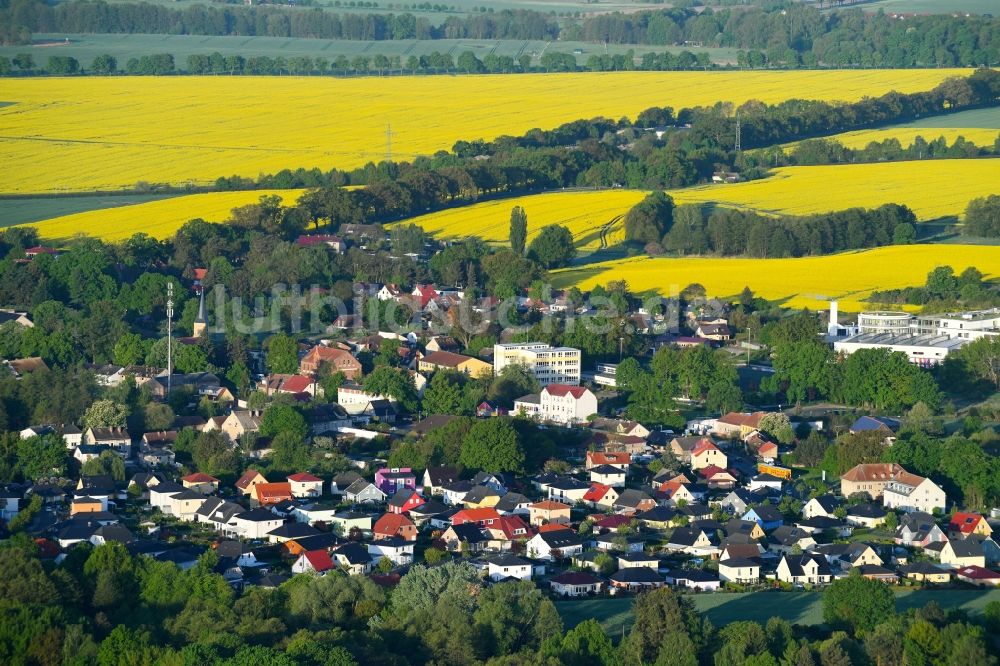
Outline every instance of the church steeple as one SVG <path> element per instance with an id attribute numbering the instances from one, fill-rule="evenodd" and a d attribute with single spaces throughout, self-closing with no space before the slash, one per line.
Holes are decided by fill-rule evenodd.
<path id="1" fill-rule="evenodd" d="M 207 329 L 207 320 L 205 307 L 204 290 L 203 286 L 200 291 L 200 297 L 198 314 L 193 323 L 192 334 L 193 332 L 193 337 L 200 337 L 206 333 Z"/>

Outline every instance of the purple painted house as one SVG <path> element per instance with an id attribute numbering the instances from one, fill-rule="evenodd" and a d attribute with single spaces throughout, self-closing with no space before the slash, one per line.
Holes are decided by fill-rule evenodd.
<path id="1" fill-rule="evenodd" d="M 405 467 L 403 468 L 387 468 L 381 469 L 376 472 L 374 482 L 377 487 L 388 496 L 391 496 L 400 490 L 407 489 L 416 490 L 416 477 L 411 468 Z"/>

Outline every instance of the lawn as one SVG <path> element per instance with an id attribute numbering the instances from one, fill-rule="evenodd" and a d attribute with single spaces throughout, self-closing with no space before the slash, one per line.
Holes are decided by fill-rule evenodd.
<path id="1" fill-rule="evenodd" d="M 114 190 L 132 187 L 137 181 L 203 184 L 234 174 L 250 177 L 287 168 L 354 168 L 386 156 L 386 129 L 392 125 L 392 158 L 405 159 L 453 147 L 454 141 L 522 134 L 532 128 L 551 128 L 579 118 L 633 116 L 652 106 L 687 107 L 725 101 L 740 103 L 752 98 L 775 103 L 807 92 L 810 99 L 853 100 L 894 89 L 903 93 L 930 89 L 943 79 L 969 70 L 875 70 L 715 72 L 636 72 L 510 75 L 334 78 L 330 77 L 100 77 L 5 79 L 2 99 L 16 103 L 0 109 L 0 164 L 0 193 L 27 193 Z"/>
<path id="2" fill-rule="evenodd" d="M 718 627 L 732 622 L 749 620 L 763 623 L 772 616 L 778 616 L 794 624 L 813 625 L 822 623 L 822 598 L 819 593 L 808 591 L 784 592 L 778 590 L 752 593 L 724 593 L 691 595 L 695 608 Z M 597 619 L 609 635 L 620 636 L 631 627 L 633 597 L 623 598 L 604 598 L 555 602 L 567 629 L 589 618 Z M 934 600 L 944 609 L 958 608 L 973 614 L 981 613 L 987 603 L 1000 600 L 1000 590 L 926 590 L 895 588 L 897 612 L 923 607 Z"/>
<path id="3" fill-rule="evenodd" d="M 931 142 L 942 136 L 950 146 L 959 136 L 980 147 L 993 147 L 1000 138 L 1000 129 L 958 126 L 947 128 L 923 128 L 907 126 L 862 130 L 823 137 L 829 140 L 838 142 L 848 148 L 857 149 L 865 148 L 871 142 L 882 142 L 888 139 L 897 139 L 904 148 L 912 144 L 916 137 L 921 136 L 926 142 Z"/>
<path id="4" fill-rule="evenodd" d="M 147 194 L 145 195 L 112 195 L 10 198 L 0 198 L 0 227 L 38 221 L 94 210 L 107 209 L 165 199 L 177 195 L 167 194 Z"/>
<path id="5" fill-rule="evenodd" d="M 857 312 L 867 308 L 863 301 L 873 290 L 890 289 L 923 284 L 929 271 L 940 265 L 951 265 L 957 273 L 973 265 L 989 278 L 1000 276 L 1000 247 L 978 245 L 911 245 L 894 246 L 815 257 L 771 259 L 731 258 L 657 258 L 640 257 L 599 263 L 553 272 L 552 283 L 557 288 L 577 287 L 585 291 L 613 280 L 625 280 L 633 292 L 671 295 L 696 282 L 704 286 L 709 296 L 734 297 L 747 285 L 759 296 L 779 302 L 785 307 L 823 309 L 831 299 L 839 299 L 841 311 Z"/>

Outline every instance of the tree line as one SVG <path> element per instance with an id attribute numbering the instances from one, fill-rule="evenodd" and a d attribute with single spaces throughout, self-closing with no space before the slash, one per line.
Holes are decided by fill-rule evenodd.
<path id="1" fill-rule="evenodd" d="M 448 52 L 433 51 L 427 54 L 406 56 L 378 54 L 339 55 L 331 58 L 306 56 L 265 56 L 223 55 L 219 52 L 187 55 L 183 69 L 177 66 L 173 55 L 168 53 L 134 56 L 120 66 L 117 58 L 109 54 L 97 55 L 86 68 L 73 56 L 50 56 L 44 65 L 36 62 L 31 53 L 20 53 L 11 58 L 0 55 L 0 76 L 50 75 L 54 76 L 87 75 L 104 76 L 118 74 L 141 75 L 280 75 L 317 76 L 436 74 L 444 73 L 497 74 L 540 72 L 613 71 L 674 71 L 716 68 L 705 53 L 648 53 L 639 58 L 631 51 L 625 54 L 590 56 L 583 67 L 579 66 L 575 55 L 548 51 L 540 57 L 537 65 L 532 64 L 533 56 L 526 54 L 512 56 L 487 53 L 480 59 L 473 51 L 464 51 L 456 57 Z"/>
<path id="2" fill-rule="evenodd" d="M 655 192 L 630 210 L 625 219 L 626 239 L 643 245 L 650 254 L 661 254 L 665 251 L 686 255 L 746 256 L 764 258 L 798 257 L 895 244 L 914 243 L 916 236 L 916 216 L 908 207 L 896 204 L 886 204 L 874 209 L 855 208 L 810 216 L 768 216 L 753 211 L 693 204 L 675 207 L 671 197 L 661 192 Z"/>
<path id="3" fill-rule="evenodd" d="M 506 10 L 447 17 L 439 27 L 410 13 L 342 13 L 320 9 L 293 9 L 270 6 L 194 6 L 176 10 L 162 5 L 94 2 L 59 3 L 51 7 L 40 0 L 6 0 L 0 11 L 0 43 L 29 43 L 32 32 L 226 35 L 358 40 L 445 39 L 493 39 L 582 41 L 596 43 L 705 46 L 744 49 L 737 59 L 741 67 L 815 67 L 820 65 L 877 67 L 968 66 L 994 64 L 1000 61 L 1000 19 L 989 16 L 914 16 L 901 20 L 857 10 L 821 11 L 816 7 L 784 3 L 755 7 L 693 9 L 680 7 L 629 13 L 616 12 L 578 18 L 562 17 L 530 10 Z"/>

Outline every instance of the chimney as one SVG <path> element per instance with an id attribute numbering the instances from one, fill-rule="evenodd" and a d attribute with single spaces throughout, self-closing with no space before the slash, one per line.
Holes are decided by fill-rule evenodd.
<path id="1" fill-rule="evenodd" d="M 838 332 L 838 303 L 835 299 L 830 302 L 829 314 L 828 333 L 828 337 L 836 337 Z"/>

